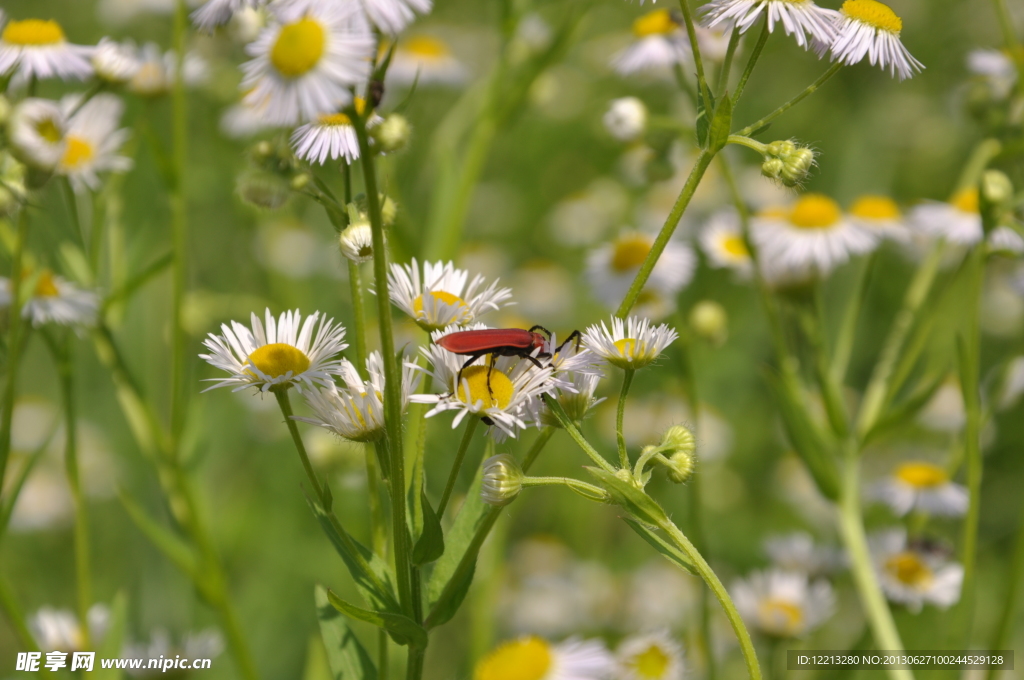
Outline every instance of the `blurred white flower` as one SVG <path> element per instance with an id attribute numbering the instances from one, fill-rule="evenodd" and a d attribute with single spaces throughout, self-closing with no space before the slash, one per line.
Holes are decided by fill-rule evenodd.
<path id="1" fill-rule="evenodd" d="M 613 55 L 611 65 L 618 73 L 625 76 L 643 71 L 668 69 L 676 65 L 685 63 L 690 58 L 688 41 L 682 28 L 680 19 L 666 9 L 658 9 L 645 14 L 635 20 L 632 29 L 635 40 L 625 48 Z"/>
<path id="2" fill-rule="evenodd" d="M 834 593 L 828 582 L 822 579 L 810 581 L 806 574 L 772 569 L 752 572 L 747 578 L 735 581 L 730 589 L 736 608 L 747 623 L 766 635 L 782 638 L 802 637 L 819 626 L 833 614 L 835 603 Z"/>
<path id="3" fill-rule="evenodd" d="M 845 564 L 845 557 L 841 549 L 816 544 L 812 536 L 805 532 L 794 532 L 789 534 L 772 536 L 766 539 L 764 543 L 765 551 L 774 566 L 785 571 L 801 573 L 805 573 L 811 576 L 827 574 L 835 571 Z"/>
<path id="4" fill-rule="evenodd" d="M 469 76 L 466 66 L 454 56 L 448 43 L 436 36 L 414 35 L 399 41 L 392 58 L 387 74 L 387 83 L 400 87 L 410 86 L 415 82 L 419 85 L 442 85 L 455 86 L 463 84 Z"/>
<path id="5" fill-rule="evenodd" d="M 648 114 L 647 108 L 641 99 L 635 97 L 623 97 L 612 101 L 602 120 L 606 129 L 615 139 L 625 142 L 633 141 L 641 137 L 646 129 Z"/>
<path id="6" fill-rule="evenodd" d="M 753 262 L 743 237 L 740 218 L 734 208 L 726 208 L 717 211 L 710 216 L 700 234 L 700 243 L 711 267 L 731 269 L 744 278 L 749 277 L 753 270 Z"/>
<path id="7" fill-rule="evenodd" d="M 963 567 L 957 563 L 948 562 L 943 555 L 911 545 L 904 528 L 895 528 L 873 534 L 868 539 L 874 563 L 881 582 L 882 589 L 890 600 L 903 604 L 912 612 L 919 612 L 924 604 L 932 604 L 944 610 L 959 601 L 963 576 Z"/>
<path id="8" fill-rule="evenodd" d="M 619 623 L 620 628 L 631 631 L 678 630 L 684 627 L 694 613 L 701 584 L 696 580 L 660 559 L 648 562 L 631 573 L 628 578 L 622 600 L 624 609 L 623 616 Z"/>
<path id="9" fill-rule="evenodd" d="M 610 242 L 597 247 L 588 253 L 586 274 L 587 280 L 595 296 L 610 308 L 615 309 L 623 300 L 652 249 L 654 236 L 638 231 L 625 231 Z M 669 240 L 653 268 L 645 286 L 672 298 L 690 283 L 696 269 L 697 259 L 689 245 L 677 240 Z"/>
<path id="10" fill-rule="evenodd" d="M 31 320 L 32 326 L 37 327 L 49 323 L 73 326 L 90 326 L 95 322 L 99 306 L 99 298 L 97 294 L 80 288 L 45 268 L 39 274 L 30 298 L 22 301 L 22 316 Z M 10 307 L 12 299 L 12 284 L 10 280 L 0 276 L 0 308 Z"/>
<path id="11" fill-rule="evenodd" d="M 68 118 L 67 128 L 64 136 L 65 151 L 56 169 L 57 173 L 68 177 L 77 193 L 88 190 L 97 191 L 101 186 L 99 174 L 107 172 L 127 172 L 133 164 L 131 159 L 117 154 L 130 132 L 126 129 L 117 129 L 124 109 L 123 102 L 116 96 L 109 94 L 98 94 L 81 105 L 81 95 L 69 95 L 62 99 L 61 106 Z"/>
<path id="12" fill-rule="evenodd" d="M 913 226 L 921 232 L 935 238 L 943 238 L 952 243 L 969 246 L 977 243 L 983 239 L 982 219 L 980 215 L 978 191 L 975 186 L 960 191 L 948 202 L 927 201 L 910 210 L 909 219 Z"/>
<path id="13" fill-rule="evenodd" d="M 43 607 L 28 618 L 27 625 L 40 649 L 47 651 L 61 651 L 66 652 L 85 651 L 86 633 L 75 614 L 68 610 Z M 102 604 L 93 604 L 88 611 L 86 624 L 91 649 L 98 647 L 110 626 L 110 609 Z"/>
<path id="14" fill-rule="evenodd" d="M 63 111 L 57 103 L 49 100 L 37 98 L 26 98 L 14 107 L 8 121 L 8 132 L 10 144 L 18 158 L 30 166 L 38 169 L 52 171 L 64 156 L 66 148 L 65 134 L 67 127 L 67 121 Z"/>
<path id="15" fill-rule="evenodd" d="M 600 680 L 606 677 L 615 662 L 600 640 L 580 640 L 572 638 L 556 645 L 536 636 L 528 636 L 502 643 L 486 655 L 477 663 L 474 674 L 474 680 L 506 680 L 511 669 L 515 669 L 531 680 Z"/>
<path id="16" fill-rule="evenodd" d="M 625 217 L 629 199 L 627 192 L 619 183 L 607 178 L 598 178 L 591 182 L 584 190 L 567 196 L 557 203 L 548 217 L 554 237 L 557 241 L 570 246 L 584 246 L 592 244 L 599 240 Z"/>
<path id="17" fill-rule="evenodd" d="M 91 61 L 97 77 L 112 84 L 123 84 L 131 81 L 141 68 L 141 64 L 137 56 L 134 42 L 120 43 L 104 36 L 99 42 L 92 54 Z"/>
<path id="18" fill-rule="evenodd" d="M 872 234 L 904 243 L 909 239 L 909 227 L 897 203 L 887 196 L 875 195 L 862 195 L 853 202 L 848 210 L 849 218 L 855 225 Z"/>
<path id="19" fill-rule="evenodd" d="M 874 483 L 868 489 L 869 496 L 886 504 L 900 517 L 912 511 L 922 512 L 930 515 L 949 516 L 961 516 L 966 513 L 969 503 L 969 496 L 967 488 L 951 481 L 949 475 L 944 468 L 926 461 L 906 461 L 897 466 L 889 476 Z"/>
<path id="20" fill-rule="evenodd" d="M 89 60 L 93 47 L 76 45 L 69 43 L 60 24 L 56 21 L 30 18 L 23 20 L 8 20 L 0 36 L 0 74 L 13 73 L 11 84 L 16 87 L 35 79 L 59 78 L 65 80 L 83 80 L 94 72 Z"/>
<path id="21" fill-rule="evenodd" d="M 683 680 L 685 673 L 682 646 L 665 631 L 660 631 L 629 636 L 620 643 L 615 653 L 617 665 L 616 677 L 622 680 Z"/>
<path id="22" fill-rule="evenodd" d="M 1005 51 L 994 49 L 982 48 L 969 51 L 967 58 L 967 68 L 971 73 L 984 79 L 990 85 L 993 95 L 999 99 L 1003 99 L 1011 93 L 1018 77 L 1017 69 L 1010 56 Z"/>

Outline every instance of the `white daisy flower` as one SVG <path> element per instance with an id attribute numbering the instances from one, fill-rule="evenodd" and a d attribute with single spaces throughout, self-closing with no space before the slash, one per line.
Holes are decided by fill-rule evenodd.
<path id="1" fill-rule="evenodd" d="M 56 169 L 57 173 L 68 177 L 76 191 L 82 192 L 88 189 L 95 191 L 100 187 L 99 172 L 124 172 L 132 168 L 132 160 L 116 154 L 130 133 L 125 129 L 117 129 L 124 107 L 120 98 L 110 94 L 99 94 L 80 106 L 81 95 L 70 95 L 61 100 L 61 106 L 66 114 L 71 114 L 64 137 L 65 151 Z"/>
<path id="2" fill-rule="evenodd" d="M 686 63 L 690 58 L 688 41 L 677 17 L 666 9 L 659 9 L 645 14 L 634 21 L 632 31 L 636 40 L 612 56 L 611 64 L 615 71 L 621 75 L 629 75 L 642 71 L 670 68 L 678 64 Z"/>
<path id="3" fill-rule="evenodd" d="M 60 78 L 66 80 L 74 79 L 81 80 L 90 76 L 93 71 L 89 58 L 93 47 L 74 45 L 67 42 L 64 32 L 59 23 L 53 20 L 27 19 L 9 21 L 0 34 L 0 74 L 14 73 L 12 84 L 17 85 L 36 79 Z"/>
<path id="4" fill-rule="evenodd" d="M 848 260 L 851 255 L 862 254 L 871 250 L 877 245 L 877 238 L 854 224 L 844 215 L 836 202 L 821 194 L 809 193 L 801 196 L 790 208 L 766 209 L 751 219 L 752 235 L 767 269 L 782 270 L 787 272 L 811 270 L 819 274 L 826 274 Z"/>
<path id="5" fill-rule="evenodd" d="M 809 581 L 807 574 L 771 569 L 751 573 L 748 578 L 735 581 L 730 591 L 737 609 L 748 625 L 770 636 L 782 638 L 802 637 L 819 626 L 833 614 L 835 602 L 833 591 L 828 582 L 822 579 Z"/>
<path id="6" fill-rule="evenodd" d="M 582 640 L 571 638 L 555 645 L 537 636 L 528 636 L 504 642 L 490 652 L 477 663 L 472 680 L 505 680 L 514 668 L 516 680 L 600 680 L 609 676 L 614 664 L 614 659 L 599 640 Z"/>
<path id="7" fill-rule="evenodd" d="M 36 168 L 44 170 L 53 170 L 63 158 L 66 148 L 65 137 L 67 122 L 63 112 L 57 103 L 49 100 L 36 98 L 27 98 L 14 107 L 8 125 L 10 143 L 17 156 L 23 161 Z"/>
<path id="8" fill-rule="evenodd" d="M 908 461 L 897 466 L 889 476 L 871 485 L 867 495 L 888 504 L 897 515 L 902 516 L 914 510 L 932 515 L 947 516 L 961 516 L 966 513 L 969 503 L 969 494 L 966 487 L 951 481 L 949 475 L 945 469 L 935 464 L 923 461 Z"/>
<path id="9" fill-rule="evenodd" d="M 395 49 L 386 77 L 387 84 L 401 87 L 408 86 L 415 82 L 420 86 L 433 84 L 454 86 L 464 83 L 469 75 L 467 69 L 454 55 L 446 42 L 436 36 L 416 35 L 400 41 Z"/>
<path id="10" fill-rule="evenodd" d="M 845 564 L 845 557 L 840 549 L 816 544 L 812 536 L 808 532 L 799 531 L 788 534 L 769 537 L 764 542 L 765 551 L 775 568 L 790 572 L 805 573 L 812 576 L 834 572 Z"/>
<path id="11" fill-rule="evenodd" d="M 975 186 L 957 192 L 949 202 L 928 201 L 913 208 L 909 215 L 909 220 L 919 231 L 936 238 L 943 238 L 952 243 L 967 246 L 973 245 L 981 241 L 984 235 L 979 207 L 978 191 Z"/>
<path id="12" fill-rule="evenodd" d="M 228 107 L 221 116 L 219 126 L 222 133 L 226 136 L 233 139 L 246 139 L 250 138 L 275 127 L 267 122 L 258 111 L 242 101 Z"/>
<path id="13" fill-rule="evenodd" d="M 1011 93 L 1018 77 L 1017 69 L 1011 57 L 1004 50 L 990 49 L 976 49 L 969 52 L 967 56 L 967 68 L 974 75 L 984 79 L 989 85 L 994 96 L 999 99 L 1004 99 Z"/>
<path id="14" fill-rule="evenodd" d="M 654 327 L 648 319 L 631 316 L 624 320 L 613 316 L 610 330 L 602 320 L 600 328 L 596 325 L 590 326 L 583 335 L 583 343 L 588 349 L 617 367 L 625 369 L 638 369 L 650 365 L 670 343 L 678 338 L 678 334 L 665 324 Z"/>
<path id="15" fill-rule="evenodd" d="M 711 215 L 699 236 L 701 246 L 711 266 L 715 268 L 726 268 L 734 270 L 743 277 L 748 277 L 753 270 L 753 261 L 743 238 L 742 227 L 739 216 L 733 207 L 717 211 Z"/>
<path id="16" fill-rule="evenodd" d="M 156 43 L 146 43 L 138 52 L 139 68 L 128 84 L 128 90 L 141 96 L 156 97 L 169 93 L 174 83 L 177 71 L 177 53 L 173 50 L 163 52 Z M 185 54 L 183 66 L 183 78 L 186 86 L 196 86 L 206 81 L 209 75 L 209 64 L 195 52 L 190 51 Z"/>
<path id="17" fill-rule="evenodd" d="M 943 609 L 950 607 L 959 600 L 963 578 L 963 566 L 957 563 L 948 562 L 943 554 L 909 545 L 905 528 L 895 528 L 869 536 L 869 545 L 882 588 L 889 600 L 903 604 L 912 612 L 919 612 L 924 604 L 932 604 Z"/>
<path id="18" fill-rule="evenodd" d="M 251 315 L 251 329 L 235 321 L 221 326 L 222 335 L 210 334 L 203 344 L 212 352 L 198 356 L 210 364 L 231 374 L 228 378 L 211 380 L 216 383 L 205 391 L 219 387 L 233 386 L 235 391 L 256 386 L 263 392 L 294 386 L 301 394 L 303 387 L 312 388 L 317 384 L 328 386 L 333 383 L 332 375 L 340 370 L 343 361 L 332 358 L 348 346 L 344 341 L 345 327 L 315 312 L 303 321 L 299 310 L 284 312 L 276 321 L 267 308 L 264 325 L 255 314 Z"/>
<path id="19" fill-rule="evenodd" d="M 1024 237 L 1014 228 L 1007 226 L 999 226 L 992 231 L 987 238 L 987 244 L 990 251 L 1010 255 L 1019 255 L 1024 254 Z"/>
<path id="20" fill-rule="evenodd" d="M 372 260 L 373 254 L 372 229 L 368 222 L 357 222 L 351 224 L 343 230 L 339 237 L 340 247 L 343 255 L 349 260 L 357 264 L 361 264 Z"/>
<path id="21" fill-rule="evenodd" d="M 951 376 L 944 381 L 918 414 L 917 421 L 926 428 L 937 432 L 956 433 L 963 429 L 966 423 L 966 412 L 961 385 L 958 379 Z"/>
<path id="22" fill-rule="evenodd" d="M 218 26 L 228 23 L 236 13 L 244 9 L 255 8 L 258 4 L 257 0 L 206 0 L 201 6 L 190 15 L 193 22 L 198 28 L 208 31 Z"/>
<path id="23" fill-rule="evenodd" d="M 390 300 L 425 330 L 432 331 L 444 328 L 453 324 L 464 325 L 472 322 L 487 310 L 498 310 L 512 296 L 510 288 L 497 288 L 497 279 L 484 289 L 484 276 L 477 275 L 466 285 L 469 274 L 464 270 L 455 268 L 452 262 L 423 263 L 422 274 L 418 262 L 414 257 L 410 265 L 391 264 L 388 279 Z"/>
<path id="24" fill-rule="evenodd" d="M 769 32 L 774 31 L 776 23 L 781 24 L 786 34 L 793 36 L 799 46 L 807 49 L 814 42 L 831 44 L 836 35 L 834 24 L 838 16 L 837 11 L 819 7 L 811 0 L 712 0 L 703 7 L 704 16 L 702 22 L 705 26 L 710 28 L 724 22 L 733 23 L 743 34 L 764 14 L 767 18 Z"/>
<path id="25" fill-rule="evenodd" d="M 296 129 L 290 137 L 297 156 L 310 162 L 322 165 L 328 160 L 344 159 L 347 164 L 351 164 L 359 158 L 359 146 L 355 128 L 350 117 L 344 111 L 331 114 L 320 114 L 314 122 L 308 123 Z M 355 110 L 361 117 L 364 113 L 366 106 L 365 99 L 355 96 Z M 374 126 L 384 120 L 374 112 L 367 122 L 367 127 Z"/>
<path id="26" fill-rule="evenodd" d="M 353 99 L 349 88 L 362 84 L 370 74 L 375 43 L 371 30 L 357 3 L 310 3 L 304 12 L 282 11 L 278 21 L 272 22 L 246 50 L 254 58 L 241 66 L 244 74 L 242 88 L 249 91 L 244 100 L 270 122 L 281 125 L 293 125 L 314 119 L 325 111 L 334 111 L 349 105 Z"/>
<path id="27" fill-rule="evenodd" d="M 333 381 L 326 385 L 309 390 L 304 394 L 307 405 L 313 410 L 315 418 L 293 417 L 293 419 L 322 427 L 348 440 L 360 442 L 375 441 L 384 435 L 384 413 L 383 394 L 385 387 L 383 363 L 379 352 L 373 351 L 366 361 L 366 367 L 369 379 L 364 381 L 354 365 L 346 360 L 342 360 L 338 373 L 347 386 L 340 389 Z M 403 368 L 402 383 L 402 404 L 403 412 L 409 401 L 410 392 L 417 387 L 420 377 L 414 363 L 406 363 Z"/>
<path id="28" fill-rule="evenodd" d="M 647 125 L 648 111 L 643 101 L 635 97 L 626 97 L 613 100 L 602 119 L 605 127 L 612 136 L 619 141 L 628 142 L 636 140 L 643 136 Z"/>
<path id="29" fill-rule="evenodd" d="M 86 635 L 86 631 L 75 614 L 68 610 L 43 607 L 28 618 L 27 626 L 40 649 L 68 652 L 83 651 Z M 109 608 L 102 604 L 94 604 L 86 614 L 86 625 L 90 641 L 94 647 L 101 641 L 109 628 L 111 614 Z"/>
<path id="30" fill-rule="evenodd" d="M 900 40 L 902 21 L 888 6 L 876 0 L 846 0 L 841 7 L 835 20 L 836 35 L 829 48 L 833 59 L 849 65 L 858 63 L 867 57 L 871 65 L 877 65 L 884 70 L 888 68 L 891 75 L 903 80 L 922 70 L 924 66 L 912 56 Z"/>
<path id="31" fill-rule="evenodd" d="M 898 205 L 889 197 L 878 195 L 862 195 L 853 202 L 848 211 L 850 221 L 865 231 L 876 235 L 882 238 L 888 238 L 905 243 L 909 238 L 909 229 Z"/>
<path id="32" fill-rule="evenodd" d="M 95 322 L 99 306 L 99 297 L 95 293 L 81 289 L 62 278 L 53 274 L 51 270 L 45 269 L 39 275 L 30 299 L 23 302 L 22 316 L 31 320 L 33 326 L 37 327 L 49 323 L 74 326 L 90 326 Z M 0 308 L 10 307 L 12 288 L 10 279 L 0 277 Z"/>
<path id="33" fill-rule="evenodd" d="M 683 680 L 685 673 L 682 646 L 665 631 L 629 636 L 621 642 L 616 650 L 617 676 L 620 680 Z"/>
<path id="34" fill-rule="evenodd" d="M 362 0 L 362 6 L 371 22 L 385 33 L 396 35 L 402 31 L 415 20 L 417 14 L 424 15 L 429 13 L 432 8 L 432 0 Z"/>
<path id="35" fill-rule="evenodd" d="M 137 55 L 134 43 L 120 43 L 104 36 L 91 54 L 91 62 L 97 77 L 109 83 L 116 84 L 123 84 L 131 81 L 142 67 Z"/>
<path id="36" fill-rule="evenodd" d="M 622 301 L 651 250 L 655 240 L 653 236 L 637 231 L 625 231 L 613 241 L 598 247 L 589 253 L 587 259 L 587 280 L 596 297 L 610 307 L 616 307 Z M 696 258 L 690 246 L 678 241 L 669 241 L 654 267 L 645 288 L 660 292 L 672 298 L 691 281 L 696 267 Z"/>

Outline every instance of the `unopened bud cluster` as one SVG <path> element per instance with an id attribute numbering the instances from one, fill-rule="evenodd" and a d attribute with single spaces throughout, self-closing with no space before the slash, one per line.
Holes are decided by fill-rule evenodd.
<path id="1" fill-rule="evenodd" d="M 808 147 L 799 145 L 790 140 L 782 140 L 770 143 L 765 148 L 765 157 L 761 171 L 764 176 L 778 181 L 788 187 L 794 187 L 800 185 L 806 180 L 815 163 L 815 152 Z"/>
<path id="2" fill-rule="evenodd" d="M 669 480 L 675 483 L 684 483 L 693 475 L 696 465 L 696 441 L 691 431 L 684 426 L 678 425 L 669 428 L 664 434 L 661 442 L 656 446 L 645 447 L 641 457 L 652 457 L 656 454 L 662 454 L 655 460 L 666 468 Z"/>

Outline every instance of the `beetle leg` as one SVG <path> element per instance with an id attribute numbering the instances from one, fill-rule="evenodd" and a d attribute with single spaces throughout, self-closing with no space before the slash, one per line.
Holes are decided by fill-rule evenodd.
<path id="1" fill-rule="evenodd" d="M 539 359 L 529 355 L 525 355 L 525 358 L 531 362 L 535 367 L 542 369 L 546 367 L 537 360 Z"/>
<path id="2" fill-rule="evenodd" d="M 580 348 L 581 338 L 582 336 L 578 330 L 574 330 L 566 339 L 566 340 L 557 347 L 555 351 L 556 356 L 564 347 L 575 339 L 575 348 L 578 354 Z"/>
<path id="3" fill-rule="evenodd" d="M 495 354 L 491 353 L 490 356 L 487 375 L 487 385 L 489 398 L 493 404 L 493 393 L 491 386 L 491 374 L 495 366 L 496 358 Z M 487 407 L 489 407 L 492 405 L 490 402 Z"/>

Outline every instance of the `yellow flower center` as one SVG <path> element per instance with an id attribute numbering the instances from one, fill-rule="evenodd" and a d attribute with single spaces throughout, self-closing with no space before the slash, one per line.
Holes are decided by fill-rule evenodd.
<path id="1" fill-rule="evenodd" d="M 625 338 L 615 342 L 614 345 L 618 350 L 621 357 L 625 359 L 631 359 L 635 357 L 637 346 L 637 340 L 632 338 Z"/>
<path id="2" fill-rule="evenodd" d="M 617 272 L 625 272 L 639 267 L 645 260 L 651 249 L 653 242 L 648 236 L 639 234 L 630 234 L 618 238 L 615 242 L 611 263 L 612 268 Z"/>
<path id="3" fill-rule="evenodd" d="M 642 38 L 654 35 L 668 35 L 675 31 L 679 26 L 673 18 L 670 12 L 665 9 L 660 9 L 644 14 L 635 20 L 632 27 L 634 35 L 638 38 Z"/>
<path id="4" fill-rule="evenodd" d="M 305 17 L 297 21 L 283 26 L 274 44 L 270 54 L 270 61 L 281 75 L 291 78 L 296 78 L 305 74 L 318 64 L 324 52 L 326 37 L 326 33 L 322 25 L 314 19 Z"/>
<path id="5" fill-rule="evenodd" d="M 36 284 L 34 292 L 34 296 L 39 297 L 56 297 L 60 294 L 55 282 L 52 271 L 45 269 L 42 272 Z"/>
<path id="6" fill-rule="evenodd" d="M 945 470 L 933 464 L 925 462 L 906 462 L 897 467 L 894 474 L 897 479 L 913 487 L 920 489 L 941 486 L 949 481 L 949 477 Z"/>
<path id="7" fill-rule="evenodd" d="M 259 347 L 249 355 L 248 362 L 264 374 L 272 378 L 276 378 L 285 375 L 290 371 L 294 376 L 304 372 L 310 367 L 311 362 L 305 354 L 294 346 L 284 343 L 273 343 Z M 252 372 L 246 371 L 251 375 L 256 376 Z"/>
<path id="8" fill-rule="evenodd" d="M 839 222 L 842 215 L 839 205 L 832 199 L 821 194 L 812 193 L 804 196 L 794 205 L 789 215 L 789 221 L 795 226 L 802 229 L 829 229 Z"/>
<path id="9" fill-rule="evenodd" d="M 664 677 L 670 662 L 670 657 L 665 651 L 655 644 L 651 644 L 647 649 L 635 655 L 628 660 L 627 664 L 633 671 L 635 676 L 642 678 L 649 678 L 653 680 L 659 680 Z"/>
<path id="10" fill-rule="evenodd" d="M 879 221 L 899 219 L 901 215 L 899 207 L 892 199 L 882 196 L 866 195 L 857 199 L 850 208 L 851 215 L 868 221 Z"/>
<path id="11" fill-rule="evenodd" d="M 739 258 L 749 258 L 749 252 L 741 236 L 737 234 L 729 234 L 722 239 L 721 244 L 722 248 L 728 255 Z"/>
<path id="12" fill-rule="evenodd" d="M 442 302 L 448 305 L 452 305 L 457 306 L 459 312 L 454 322 L 462 322 L 469 314 L 469 306 L 463 299 L 451 293 L 443 291 L 432 291 L 426 294 L 430 296 L 436 301 Z M 413 309 L 417 319 L 426 319 L 427 317 L 424 308 L 424 295 L 419 295 L 413 302 Z"/>
<path id="13" fill-rule="evenodd" d="M 866 24 L 877 29 L 893 33 L 898 35 L 902 28 L 902 21 L 893 11 L 890 7 L 876 0 L 846 0 L 841 7 L 841 12 L 848 17 Z"/>
<path id="14" fill-rule="evenodd" d="M 886 559 L 885 568 L 888 573 L 902 584 L 920 589 L 926 588 L 931 582 L 933 578 L 932 570 L 914 553 L 909 551 L 905 551 Z"/>
<path id="15" fill-rule="evenodd" d="M 64 168 L 73 170 L 86 164 L 95 157 L 94 149 L 91 143 L 86 140 L 79 137 L 69 136 L 67 139 L 67 145 L 61 164 Z"/>
<path id="16" fill-rule="evenodd" d="M 951 200 L 950 203 L 959 210 L 966 213 L 978 214 L 980 212 L 978 191 L 976 187 L 971 187 L 957 192 Z"/>
<path id="17" fill-rule="evenodd" d="M 448 46 L 441 40 L 437 38 L 424 36 L 416 36 L 406 40 L 403 45 L 403 50 L 418 57 L 430 59 L 440 59 L 448 56 L 450 53 Z"/>
<path id="18" fill-rule="evenodd" d="M 344 113 L 339 112 L 331 114 L 323 114 L 318 117 L 318 121 L 320 125 L 329 126 L 343 126 L 352 125 L 351 117 Z M 361 116 L 365 113 L 366 103 L 365 98 L 357 97 L 354 100 L 354 107 L 357 113 Z"/>
<path id="19" fill-rule="evenodd" d="M 458 385 L 457 398 L 465 404 L 474 404 L 481 400 L 487 408 L 494 408 L 503 409 L 507 408 L 512 399 L 514 392 L 513 383 L 503 372 L 497 369 L 491 370 L 488 365 L 482 366 L 471 366 L 462 372 L 462 384 Z M 468 382 L 469 392 L 468 398 L 464 387 Z M 488 389 L 488 374 L 490 385 Z"/>
<path id="20" fill-rule="evenodd" d="M 786 600 L 775 598 L 767 598 L 759 604 L 759 617 L 763 628 L 768 631 L 788 636 L 797 634 L 802 628 L 804 618 L 803 611 L 798 605 Z"/>
<path id="21" fill-rule="evenodd" d="M 62 138 L 62 133 L 56 122 L 50 118 L 45 118 L 35 123 L 36 132 L 45 140 L 53 144 L 59 143 Z"/>
<path id="22" fill-rule="evenodd" d="M 552 655 L 548 644 L 540 638 L 532 636 L 507 642 L 497 647 L 479 662 L 474 672 L 474 680 L 542 680 L 548 672 L 552 663 Z"/>
<path id="23" fill-rule="evenodd" d="M 10 45 L 31 46 L 51 45 L 61 43 L 66 39 L 61 26 L 54 20 L 27 19 L 20 21 L 11 20 L 3 31 L 2 40 Z"/>

